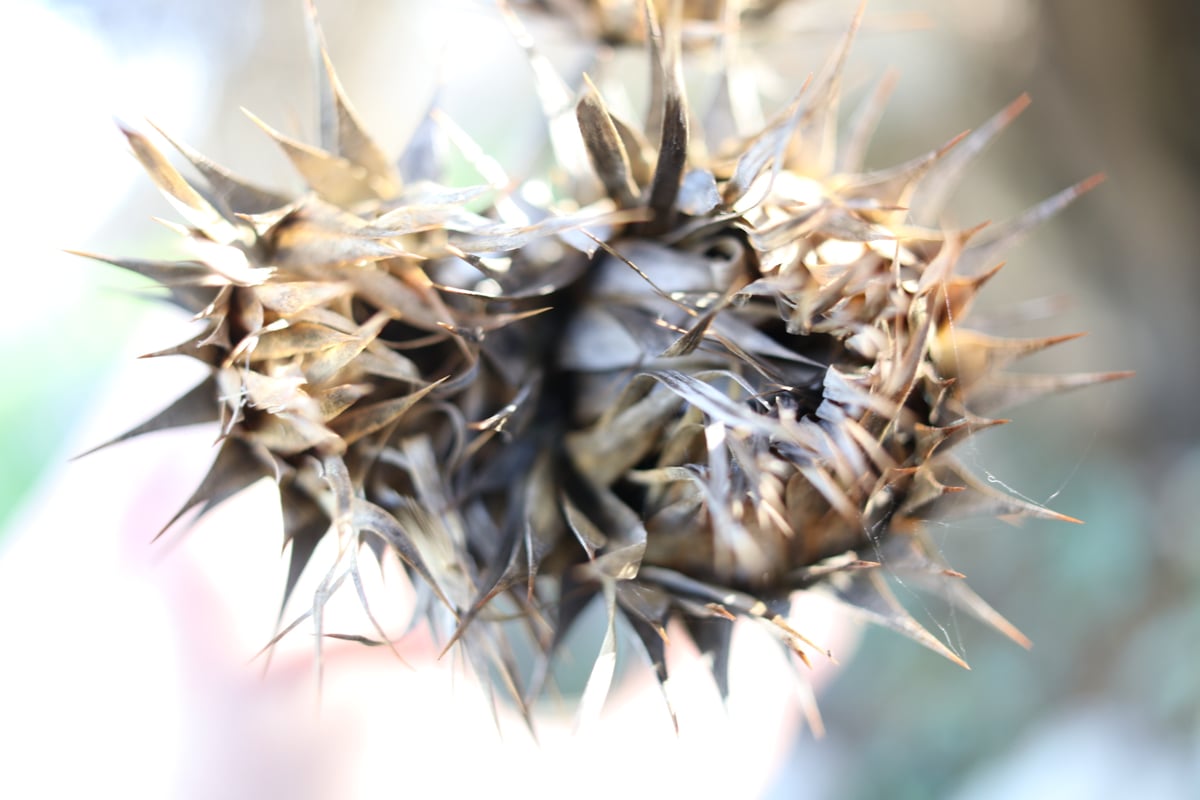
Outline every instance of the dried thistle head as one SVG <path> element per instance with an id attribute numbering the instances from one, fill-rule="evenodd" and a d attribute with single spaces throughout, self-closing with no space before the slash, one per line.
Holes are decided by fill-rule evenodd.
<path id="1" fill-rule="evenodd" d="M 1038 395 L 1119 377 L 1117 373 L 1035 377 L 1002 371 L 1013 360 L 1069 338 L 999 340 L 964 328 L 973 301 L 1006 245 L 1095 183 L 1086 180 L 1006 224 L 960 231 L 939 226 L 943 202 L 967 163 L 1026 106 L 1022 97 L 974 131 L 894 168 L 864 172 L 860 163 L 887 89 L 872 93 L 845 136 L 836 129 L 841 73 L 858 19 L 825 70 L 759 131 L 740 130 L 729 92 L 717 92 L 711 109 L 688 107 L 679 20 L 665 21 L 641 4 L 651 90 L 646 123 L 633 125 L 612 112 L 590 80 L 577 92 L 559 80 L 530 44 L 558 163 L 557 202 L 533 206 L 463 132 L 435 109 L 395 166 L 359 125 L 322 48 L 321 146 L 301 144 L 259 123 L 280 145 L 309 187 L 296 199 L 254 187 L 183 146 L 175 145 L 203 180 L 189 181 L 140 133 L 125 131 L 135 154 L 188 223 L 179 229 L 196 256 L 182 263 L 104 259 L 159 280 L 204 327 L 195 338 L 158 354 L 196 357 L 211 375 L 163 413 L 120 438 L 192 422 L 220 421 L 222 437 L 213 468 L 182 511 L 207 509 L 263 476 L 278 482 L 291 558 L 284 603 L 322 537 L 339 543 L 312 605 L 319 652 L 324 600 L 351 577 L 366 608 L 356 557 L 365 544 L 378 559 L 399 558 L 419 591 L 419 612 L 483 674 L 497 674 L 524 708 L 540 693 L 548 665 L 586 604 L 599 597 L 608 614 L 608 630 L 584 702 L 592 714 L 612 677 L 616 618 L 625 618 L 661 682 L 666 680 L 665 627 L 678 619 L 704 652 L 723 691 L 732 623 L 743 618 L 765 626 L 802 661 L 822 651 L 783 619 L 795 592 L 819 591 L 954 660 L 962 659 L 906 612 L 889 591 L 885 572 L 945 598 L 1024 644 L 1024 636 L 969 589 L 925 538 L 924 521 L 970 514 L 1066 518 L 978 481 L 955 457 L 954 446 L 999 421 L 992 414 Z M 488 183 L 457 189 L 436 183 L 435 138 L 459 146 Z M 505 618 L 514 615 L 542 657 L 532 675 L 519 675 Z M 573 97 L 573 134 L 563 126 L 562 97 Z"/>

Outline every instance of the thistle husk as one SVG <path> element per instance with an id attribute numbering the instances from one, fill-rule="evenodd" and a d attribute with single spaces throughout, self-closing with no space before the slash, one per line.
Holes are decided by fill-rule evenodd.
<path id="1" fill-rule="evenodd" d="M 190 356 L 209 368 L 205 380 L 158 415 L 112 442 L 179 425 L 218 422 L 221 433 L 212 469 L 164 531 L 192 510 L 201 514 L 261 478 L 278 484 L 289 560 L 284 607 L 323 538 L 338 544 L 309 607 L 271 642 L 311 620 L 320 667 L 324 603 L 350 579 L 381 642 L 393 642 L 371 613 L 359 570 L 360 551 L 401 562 L 417 592 L 415 611 L 482 676 L 493 676 L 524 711 L 541 694 L 551 661 L 589 603 L 603 605 L 607 631 L 580 703 L 581 720 L 598 714 L 614 672 L 618 619 L 665 684 L 667 627 L 677 621 L 709 659 L 715 681 L 725 694 L 732 625 L 740 619 L 765 627 L 800 664 L 826 652 L 786 620 L 795 592 L 816 592 L 965 666 L 959 654 L 915 620 L 889 590 L 889 574 L 948 601 L 1026 647 L 1028 639 L 976 594 L 928 541 L 926 523 L 972 515 L 1071 519 L 981 482 L 955 455 L 958 444 L 1004 421 L 994 415 L 1041 395 L 1123 377 L 1123 373 L 1028 375 L 1007 371 L 1009 363 L 1073 337 L 1003 340 L 964 328 L 976 294 L 999 269 L 999 253 L 1098 181 L 1088 178 L 1007 223 L 963 229 L 941 227 L 944 203 L 970 161 L 1028 105 L 1022 96 L 975 130 L 892 168 L 864 171 L 861 161 L 887 91 L 871 92 L 846 132 L 838 129 L 841 76 L 862 9 L 826 67 L 759 130 L 741 130 L 728 92 L 716 92 L 710 108 L 691 108 L 684 87 L 684 4 L 664 16 L 649 1 L 638 5 L 651 94 L 644 121 L 621 119 L 590 79 L 571 87 L 538 53 L 513 12 L 503 10 L 533 64 L 556 168 L 546 177 L 561 201 L 534 207 L 464 131 L 434 108 L 396 162 L 367 135 L 334 72 L 309 5 L 321 80 L 319 142 L 303 144 L 252 118 L 280 147 L 308 187 L 295 198 L 257 187 L 168 138 L 199 178 L 186 178 L 143 132 L 123 129 L 134 154 L 183 219 L 177 230 L 194 254 L 181 262 L 95 257 L 151 278 L 203 328 L 189 341 L 153 354 Z M 477 167 L 482 184 L 444 186 L 436 154 L 451 147 Z M 520 672 L 513 642 L 531 641 L 538 657 L 531 673 Z"/>

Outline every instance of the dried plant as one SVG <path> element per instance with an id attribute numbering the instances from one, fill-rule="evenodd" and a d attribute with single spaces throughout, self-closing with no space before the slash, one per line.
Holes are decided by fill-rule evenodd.
<path id="1" fill-rule="evenodd" d="M 124 131 L 134 153 L 186 222 L 177 229 L 195 256 L 179 262 L 102 258 L 156 280 L 204 326 L 193 339 L 153 355 L 184 355 L 206 364 L 210 376 L 160 414 L 116 440 L 184 424 L 220 422 L 220 443 L 212 469 L 178 514 L 206 511 L 263 476 L 278 482 L 291 561 L 284 603 L 322 538 L 338 543 L 310 608 L 279 634 L 311 618 L 320 656 L 323 604 L 349 578 L 367 609 L 357 558 L 365 544 L 377 560 L 399 558 L 419 593 L 417 610 L 484 675 L 497 675 L 524 709 L 540 693 L 551 661 L 582 610 L 597 597 L 607 611 L 607 631 L 580 706 L 584 717 L 597 713 L 612 677 L 619 617 L 664 682 L 666 625 L 677 619 L 704 653 L 723 692 L 732 626 L 740 618 L 766 627 L 803 662 L 822 650 L 784 620 L 792 595 L 816 590 L 961 664 L 959 656 L 910 616 L 887 588 L 890 573 L 971 613 L 1023 645 L 1026 638 L 971 590 L 927 540 L 924 522 L 970 514 L 1068 519 L 980 482 L 955 456 L 954 446 L 1001 421 L 995 413 L 1040 395 L 1109 380 L 1122 374 L 1028 375 L 1004 371 L 1013 360 L 1073 337 L 1003 340 L 964 328 L 973 301 L 1008 245 L 1097 182 L 1087 179 L 1007 223 L 963 230 L 941 228 L 942 206 L 969 161 L 1027 105 L 1021 97 L 973 132 L 893 168 L 863 172 L 862 157 L 887 95 L 887 81 L 870 94 L 843 135 L 837 125 L 842 69 L 862 11 L 825 69 L 759 130 L 745 130 L 733 100 L 728 59 L 709 76 L 723 88 L 703 110 L 686 102 L 681 34 L 686 3 L 664 18 L 648 2 L 635 4 L 649 69 L 650 108 L 642 125 L 615 115 L 591 80 L 576 89 L 559 79 L 510 10 L 502 8 L 535 67 L 556 167 L 545 176 L 524 176 L 558 199 L 536 205 L 442 112 L 432 111 L 396 164 L 364 131 L 321 46 L 320 146 L 304 145 L 255 120 L 278 143 L 308 186 L 297 198 L 257 188 L 180 144 L 172 143 L 200 178 L 186 179 L 142 132 Z M 436 153 L 447 142 L 458 147 L 485 177 L 480 186 L 445 187 Z M 510 642 L 526 635 L 541 656 L 532 675 L 519 673 Z M 715 34 L 727 47 L 738 26 L 729 23 Z"/>

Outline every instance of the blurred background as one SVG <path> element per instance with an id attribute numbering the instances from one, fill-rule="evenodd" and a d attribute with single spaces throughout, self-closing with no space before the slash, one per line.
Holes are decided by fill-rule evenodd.
<path id="1" fill-rule="evenodd" d="M 884 167 L 941 144 L 1028 90 L 1034 103 L 975 166 L 954 205 L 958 222 L 1002 219 L 1097 171 L 1109 180 L 1029 237 L 983 294 L 975 324 L 1024 336 L 1087 330 L 1089 335 L 1028 362 L 1037 371 L 1138 370 L 1135 378 L 1017 408 L 1012 424 L 983 435 L 967 456 L 979 473 L 1087 524 L 967 522 L 935 531 L 945 555 L 979 592 L 1035 641 L 1030 653 L 943 608 L 913 609 L 966 656 L 970 673 L 886 632 L 871 630 L 820 693 L 827 738 L 762 731 L 775 756 L 747 786 L 771 798 L 1200 797 L 1200 516 L 1192 506 L 1200 486 L 1200 416 L 1196 412 L 1200 286 L 1200 5 L 1184 0 L 976 0 L 872 0 L 847 75 L 848 107 L 889 66 L 900 78 L 867 163 Z M 345 750 L 388 754 L 387 732 L 335 714 L 336 742 L 273 718 L 245 664 L 270 635 L 284 571 L 276 536 L 250 537 L 244 519 L 274 513 L 267 494 L 239 498 L 179 546 L 148 543 L 204 473 L 212 431 L 172 433 L 72 462 L 69 458 L 139 422 L 198 379 L 188 365 L 134 357 L 187 338 L 187 321 L 139 295 L 144 287 L 114 270 L 60 252 L 64 248 L 140 257 L 171 256 L 171 234 L 149 218 L 175 216 L 128 154 L 112 117 L 143 127 L 144 118 L 261 185 L 297 188 L 284 159 L 238 110 L 243 106 L 279 129 L 313 140 L 313 79 L 300 0 L 9 1 L 6 11 L 3 215 L 8 233 L 0 323 L 0 361 L 8 370 L 0 400 L 0 592 L 0 751 L 21 765 L 4 773 L 27 796 L 49 796 L 106 781 L 133 797 L 354 796 L 316 781 L 280 789 L 298 759 L 335 762 Z M 517 175 L 539 113 L 527 64 L 487 3 L 343 0 L 318 3 L 333 60 L 368 129 L 398 153 L 441 81 L 443 109 Z M 786 66 L 785 95 L 826 55 L 854 9 L 849 2 L 800 2 L 784 18 L 795 31 L 755 49 L 757 58 Z M 570 80 L 587 63 L 568 26 L 538 25 L 539 38 Z M 241 758 L 219 744 L 233 730 L 280 744 Z M 726 753 L 748 732 L 713 724 L 711 752 Z M 296 690 L 268 689 L 303 704 L 312 687 L 298 676 Z M 734 796 L 719 782 L 692 787 L 693 796 Z M 406 675 L 376 670 L 372 693 Z M 728 761 L 730 787 L 754 763 Z"/>

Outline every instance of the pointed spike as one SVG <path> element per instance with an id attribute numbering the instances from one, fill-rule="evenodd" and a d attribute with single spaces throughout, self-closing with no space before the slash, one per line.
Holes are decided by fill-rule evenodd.
<path id="1" fill-rule="evenodd" d="M 1004 616 L 978 595 L 961 579 L 950 578 L 943 582 L 943 596 L 957 607 L 1000 632 L 1027 650 L 1033 649 L 1033 642 Z"/>
<path id="2" fill-rule="evenodd" d="M 448 378 L 443 378 L 403 397 L 383 401 L 343 414 L 331 422 L 330 428 L 342 437 L 347 444 L 352 444 L 365 436 L 380 430 L 398 421 L 404 414 L 438 386 L 445 382 Z"/>
<path id="3" fill-rule="evenodd" d="M 946 202 L 960 180 L 968 165 L 1018 116 L 1027 108 L 1031 101 L 1028 94 L 1022 94 L 978 128 L 969 134 L 954 152 L 934 165 L 925 176 L 913 197 L 911 203 L 913 218 L 918 224 L 929 225 L 936 224 Z"/>
<path id="4" fill-rule="evenodd" d="M 168 531 L 185 514 L 196 507 L 200 507 L 197 518 L 262 478 L 273 476 L 274 471 L 263 464 L 252 448 L 239 438 L 229 437 L 224 439 L 208 472 L 194 492 L 178 511 L 161 529 L 155 536 L 155 541 Z"/>
<path id="5" fill-rule="evenodd" d="M 917 463 L 923 463 L 933 458 L 936 453 L 945 453 L 956 445 L 981 431 L 1009 423 L 1008 419 L 990 419 L 971 415 L 941 427 L 929 426 L 918 423 L 913 427 L 918 437 L 915 449 Z"/>
<path id="6" fill-rule="evenodd" d="M 625 615 L 634 632 L 633 642 L 637 644 L 642 655 L 653 670 L 655 679 L 661 691 L 676 734 L 679 734 L 679 721 L 667 690 L 668 674 L 665 652 L 666 649 L 661 627 L 656 627 L 637 617 L 627 614 Z"/>
<path id="7" fill-rule="evenodd" d="M 225 352 L 222 348 L 210 344 L 206 345 L 202 344 L 210 335 L 207 330 L 177 345 L 139 355 L 138 359 L 147 359 L 178 355 L 195 359 L 211 367 L 216 367 L 224 360 Z"/>
<path id="8" fill-rule="evenodd" d="M 719 156 L 725 155 L 733 144 L 748 137 L 752 131 L 761 130 L 766 122 L 753 65 L 741 58 L 738 39 L 739 26 L 730 22 L 720 33 L 720 67 L 716 74 L 717 88 L 704 115 L 704 123 L 701 127 L 703 138 L 699 145 L 703 152 Z M 738 13 L 731 3 L 725 3 L 726 13 L 733 16 Z"/>
<path id="9" fill-rule="evenodd" d="M 213 280 L 213 271 L 206 266 L 194 261 L 151 260 L 131 258 L 111 257 L 80 250 L 66 249 L 64 252 L 121 268 L 150 279 L 161 285 L 169 287 L 180 285 L 202 285 Z"/>
<path id="10" fill-rule="evenodd" d="M 955 379 L 960 387 L 968 389 L 981 379 L 994 374 L 1014 361 L 1042 351 L 1051 347 L 1080 338 L 1087 334 L 1079 333 L 1026 339 L 992 336 L 975 331 L 945 325 L 932 340 L 929 349 L 929 355 L 941 379 Z"/>
<path id="11" fill-rule="evenodd" d="M 288 570 L 278 616 L 277 625 L 281 624 L 286 607 L 304 569 L 309 562 L 318 544 L 330 527 L 330 521 L 308 494 L 292 486 L 280 488 L 284 530 L 284 546 L 291 545 Z"/>
<path id="12" fill-rule="evenodd" d="M 983 266 L 997 260 L 1000 255 L 1023 240 L 1035 227 L 1067 207 L 1078 198 L 1103 183 L 1106 178 L 1103 173 L 1098 173 L 1050 197 L 1019 215 L 1003 223 L 990 227 L 985 237 L 965 250 L 960 261 L 960 270 L 966 274 L 973 274 Z"/>
<path id="13" fill-rule="evenodd" d="M 434 118 L 433 113 L 440 103 L 441 88 L 440 82 L 427 107 L 426 112 L 411 135 L 398 161 L 398 168 L 402 180 L 411 183 L 426 181 L 435 181 L 441 178 L 445 171 L 445 158 L 446 142 L 440 127 Z"/>
<path id="14" fill-rule="evenodd" d="M 497 213 L 503 222 L 513 225 L 526 225 L 529 221 L 529 216 L 523 208 L 508 195 L 516 184 L 509 178 L 502 165 L 452 119 L 440 109 L 432 109 L 429 117 L 445 134 L 449 142 L 458 149 L 471 166 L 485 179 L 490 187 L 501 192 L 494 202 Z M 583 148 L 576 126 L 574 136 L 582 152 Z M 586 154 L 581 153 L 582 160 L 586 163 Z M 574 125 L 574 118 L 566 120 Z"/>
<path id="15" fill-rule="evenodd" d="M 626 617 L 631 621 L 640 621 L 663 642 L 667 642 L 666 626 L 671 614 L 671 597 L 669 593 L 657 587 L 634 581 L 620 581 L 617 586 L 617 600 Z"/>
<path id="16" fill-rule="evenodd" d="M 529 682 L 528 704 L 532 704 L 544 689 L 548 678 L 550 661 L 558 652 L 581 615 L 590 604 L 597 593 L 597 587 L 589 582 L 582 582 L 573 570 L 568 570 L 562 575 L 552 636 L 544 657 L 539 660 Z"/>
<path id="17" fill-rule="evenodd" d="M 311 606 L 311 617 L 313 621 L 313 667 L 316 687 L 315 708 L 320 710 L 322 701 L 324 666 L 323 652 L 324 638 L 324 609 L 329 599 L 337 590 L 349 573 L 345 570 L 333 577 L 341 559 L 339 558 L 322 580 L 315 591 Z"/>
<path id="18" fill-rule="evenodd" d="M 1025 649 L 1031 649 L 1033 643 L 1014 625 L 993 608 L 969 587 L 963 574 L 949 568 L 936 554 L 938 549 L 930 540 L 927 531 L 917 530 L 911 538 L 905 536 L 903 542 L 896 540 L 900 547 L 904 548 L 903 554 L 889 557 L 888 563 L 890 571 L 903 575 L 907 583 L 914 584 L 924 591 L 937 595 L 953 606 L 968 613 L 1001 633 Z"/>
<path id="19" fill-rule="evenodd" d="M 352 497 L 349 501 L 351 512 L 351 523 L 354 531 L 369 531 L 383 538 L 406 564 L 421 577 L 440 602 L 457 617 L 457 611 L 437 583 L 409 534 L 391 514 L 381 507 L 362 498 Z"/>
<path id="20" fill-rule="evenodd" d="M 831 174 L 835 161 L 837 121 L 842 79 L 850 50 L 860 28 L 866 9 L 866 0 L 861 0 L 843 37 L 823 71 L 796 130 L 796 135 L 789 138 L 787 161 L 790 167 L 819 176 Z"/>
<path id="21" fill-rule="evenodd" d="M 586 90 L 576 106 L 576 114 L 580 131 L 597 176 L 604 185 L 607 193 L 617 204 L 619 208 L 632 208 L 638 204 L 638 189 L 633 183 L 629 159 L 606 105 L 591 80 L 585 75 Z"/>
<path id="22" fill-rule="evenodd" d="M 993 481 L 983 482 L 949 455 L 929 465 L 938 480 L 948 489 L 957 490 L 944 494 L 918 509 L 922 518 L 943 520 L 970 517 L 991 517 L 1002 516 L 1014 519 L 1029 518 L 1082 524 L 1081 520 L 1060 513 L 1029 500 L 993 488 Z"/>
<path id="23" fill-rule="evenodd" d="M 953 273 L 958 266 L 964 250 L 978 233 L 987 227 L 987 223 L 982 223 L 971 228 L 947 233 L 932 261 L 923 270 L 918 285 L 918 295 L 925 295 L 941 287 L 953 278 Z M 934 313 L 944 312 L 944 308 L 934 310 Z"/>
<path id="24" fill-rule="evenodd" d="M 883 208 L 902 208 L 909 203 L 912 193 L 922 179 L 937 162 L 950 152 L 968 135 L 964 132 L 954 137 L 941 146 L 895 166 L 850 177 L 839 191 L 839 196 L 850 198 L 868 198 L 875 201 Z"/>
<path id="25" fill-rule="evenodd" d="M 658 13 L 653 0 L 641 0 L 642 15 L 646 33 L 646 46 L 649 71 L 649 92 L 644 129 L 649 139 L 653 141 L 660 140 L 662 136 L 667 90 L 666 83 L 672 78 L 667 72 L 668 56 L 664 54 L 664 39 Z M 672 34 L 678 36 L 678 29 L 673 27 Z"/>
<path id="26" fill-rule="evenodd" d="M 131 271 L 154 281 L 169 291 L 167 299 L 155 294 L 155 299 L 165 299 L 174 305 L 192 314 L 198 314 L 213 303 L 219 291 L 219 284 L 224 282 L 207 266 L 191 261 L 172 261 L 133 259 L 110 257 L 79 250 L 65 249 L 66 253 L 83 257 Z"/>
<path id="27" fill-rule="evenodd" d="M 365 170 L 370 177 L 372 188 L 383 198 L 394 196 L 400 189 L 399 177 L 385 153 L 365 132 L 347 97 L 330 59 L 313 0 L 306 0 L 308 27 L 318 68 L 325 80 L 319 82 L 318 106 L 322 148 L 341 157 Z"/>
<path id="28" fill-rule="evenodd" d="M 768 124 L 748 145 L 737 160 L 732 177 L 726 182 L 722 192 L 722 200 L 726 206 L 739 208 L 753 206 L 763 198 L 757 193 L 751 199 L 746 199 L 750 190 L 764 173 L 767 166 L 774 163 L 776 172 L 782 168 L 781 164 L 790 139 L 796 130 L 803 107 L 804 94 L 812 81 L 808 78 L 786 108 L 774 117 Z"/>
<path id="29" fill-rule="evenodd" d="M 372 610 L 366 594 L 358 564 L 358 552 L 356 548 L 350 551 L 351 562 L 349 570 L 361 608 L 379 637 L 379 641 L 364 640 L 371 646 L 386 645 L 393 655 L 405 666 L 411 667 L 398 650 L 392 638 L 387 635 Z M 355 640 L 362 640 L 366 637 L 355 637 Z"/>
<path id="30" fill-rule="evenodd" d="M 548 125 L 550 142 L 557 164 L 573 177 L 578 179 L 589 175 L 589 160 L 578 133 L 578 127 L 574 116 L 575 106 L 575 91 L 566 83 L 550 61 L 536 48 L 533 38 L 518 17 L 512 10 L 507 0 L 497 0 L 497 6 L 505 23 L 514 39 L 525 53 L 535 79 L 535 89 Z"/>
<path id="31" fill-rule="evenodd" d="M 894 366 L 886 377 L 884 388 L 886 398 L 891 398 L 895 404 L 895 411 L 887 414 L 885 409 L 874 409 L 876 413 L 887 419 L 894 419 L 902 412 L 903 404 L 912 393 L 917 385 L 920 367 L 927 355 L 927 344 L 929 331 L 932 325 L 932 315 L 926 315 L 913 335 L 908 350 L 898 359 L 892 359 Z M 896 348 L 901 347 L 900 337 L 896 337 Z M 828 376 L 825 382 L 829 383 Z"/>
<path id="32" fill-rule="evenodd" d="M 215 380 L 211 375 L 179 398 L 172 404 L 141 424 L 110 440 L 87 450 L 71 459 L 76 460 L 118 443 L 152 432 L 218 421 L 219 413 L 218 393 Z"/>
<path id="33" fill-rule="evenodd" d="M 933 312 L 940 324 L 948 318 L 952 320 L 960 320 L 966 318 L 980 289 L 1005 266 L 1006 262 L 1000 261 L 993 266 L 970 276 L 951 275 L 941 283 L 937 300 Z"/>
<path id="34" fill-rule="evenodd" d="M 959 609 L 965 611 L 996 630 L 1026 650 L 1032 649 L 1033 643 L 1029 638 L 969 587 L 960 576 L 948 576 L 941 580 L 940 594 Z"/>
<path id="35" fill-rule="evenodd" d="M 310 385 L 319 386 L 329 381 L 351 362 L 358 358 L 379 334 L 389 318 L 383 314 L 377 314 L 357 330 L 353 338 L 341 344 L 320 351 L 305 359 L 302 366 L 305 377 Z M 402 370 L 390 371 L 384 377 L 414 381 L 420 380 L 413 369 L 411 373 L 407 373 Z M 378 374 L 369 363 L 359 363 L 364 373 L 371 375 Z M 397 359 L 402 358 L 388 351 Z"/>
<path id="36" fill-rule="evenodd" d="M 876 569 L 881 566 L 881 562 L 864 560 L 850 557 L 834 557 L 818 564 L 797 568 L 788 573 L 788 584 L 798 589 L 807 588 L 836 574 L 868 569 Z M 851 551 L 844 556 L 854 556 Z"/>
<path id="37" fill-rule="evenodd" d="M 521 541 L 519 537 L 513 537 L 513 545 L 510 549 L 510 555 L 504 570 L 493 581 L 484 581 L 482 585 L 491 587 L 479 591 L 468 609 L 460 615 L 458 625 L 443 646 L 437 657 L 438 661 L 443 659 L 450 651 L 465 635 L 480 613 L 498 596 L 512 587 L 520 581 L 521 564 L 518 557 L 521 550 Z M 526 703 L 530 702 L 527 698 Z"/>
<path id="38" fill-rule="evenodd" d="M 151 121 L 152 127 L 182 155 L 186 158 L 205 179 L 215 195 L 217 202 L 237 214 L 261 214 L 286 206 L 290 200 L 285 196 L 249 183 L 190 147 L 170 136 Z"/>
<path id="39" fill-rule="evenodd" d="M 691 328 L 686 331 L 683 336 L 673 342 L 670 347 L 661 354 L 660 358 L 674 358 L 689 355 L 695 351 L 704 340 L 706 334 L 717 316 L 718 310 L 714 309 L 700 317 Z"/>
<path id="40" fill-rule="evenodd" d="M 844 588 L 824 587 L 839 604 L 868 621 L 904 635 L 965 669 L 970 669 L 966 662 L 939 639 L 934 636 L 903 608 L 877 569 L 851 573 L 850 585 Z"/>
<path id="41" fill-rule="evenodd" d="M 525 555 L 525 565 L 527 588 L 527 601 L 532 602 L 534 597 L 535 579 L 543 561 L 565 534 L 565 527 L 555 494 L 555 474 L 554 461 L 547 451 L 542 451 L 536 458 L 526 478 L 526 486 L 522 494 L 524 524 L 522 533 Z"/>
<path id="42" fill-rule="evenodd" d="M 817 701 L 814 687 L 809 681 L 802 679 L 797 682 L 796 690 L 803 715 L 814 737 L 819 740 L 824 738 L 826 734 L 826 728 Z M 793 660 L 788 662 L 794 664 Z"/>
<path id="43" fill-rule="evenodd" d="M 563 492 L 560 498 L 560 502 L 564 516 L 569 526 L 590 560 L 594 560 L 598 551 L 606 545 L 608 540 L 602 531 L 572 502 L 567 494 Z"/>
<path id="44" fill-rule="evenodd" d="M 336 88 L 327 66 L 326 47 L 314 0 L 304 0 L 306 31 L 310 47 L 312 60 L 317 72 L 325 79 L 317 81 L 317 107 L 318 139 L 321 148 L 331 153 L 336 153 L 338 145 L 338 122 L 336 106 Z"/>
<path id="45" fill-rule="evenodd" d="M 729 658 L 733 627 L 732 621 L 722 618 L 686 616 L 684 622 L 692 638 L 701 652 L 710 659 L 709 666 L 722 700 L 727 700 L 729 693 Z"/>
<path id="46" fill-rule="evenodd" d="M 614 580 L 605 580 L 602 584 L 602 594 L 606 615 L 605 633 L 578 704 L 574 729 L 577 733 L 585 727 L 592 727 L 598 719 L 609 692 L 615 671 L 617 654 L 616 623 L 616 588 Z"/>
<path id="47" fill-rule="evenodd" d="M 387 196 L 386 192 L 381 193 L 367 170 L 343 157 L 303 143 L 289 137 L 276 130 L 249 111 L 243 108 L 243 112 L 259 127 L 280 146 L 289 160 L 308 186 L 325 200 L 337 206 L 348 207 L 365 200 L 375 200 Z"/>
<path id="48" fill-rule="evenodd" d="M 269 667 L 270 659 L 275 646 L 288 634 L 312 616 L 312 609 L 308 608 L 286 626 L 278 630 L 262 648 L 251 657 L 251 662 L 261 657 L 266 656 L 266 666 Z"/>
<path id="49" fill-rule="evenodd" d="M 972 409 L 978 413 L 986 415 L 1009 409 L 1044 396 L 1113 381 L 1126 379 L 1136 374 L 1130 370 L 1099 373 L 1043 374 L 998 373 L 985 377 L 972 386 L 966 394 L 966 400 Z"/>
<path id="50" fill-rule="evenodd" d="M 201 230 L 214 241 L 225 244 L 241 240 L 246 233 L 237 219 L 231 218 L 214 206 L 191 185 L 150 142 L 145 136 L 118 122 L 118 126 L 128 141 L 135 156 L 164 195 L 188 223 Z"/>
<path id="51" fill-rule="evenodd" d="M 882 116 L 885 107 L 895 89 L 899 74 L 895 69 L 889 68 L 880 79 L 874 89 L 862 103 L 851 118 L 849 132 L 838 152 L 836 171 L 842 173 L 854 173 L 862 169 L 870 141 Z"/>
<path id="52" fill-rule="evenodd" d="M 656 216 L 646 229 L 649 233 L 665 231 L 673 226 L 676 211 L 675 207 L 687 162 L 689 134 L 688 113 L 681 80 L 676 74 L 668 85 L 662 130 L 657 163 L 650 189 L 649 205 Z"/>
<path id="53" fill-rule="evenodd" d="M 656 135 L 659 141 L 657 162 L 650 190 L 649 205 L 655 216 L 645 227 L 648 234 L 660 233 L 670 229 L 674 223 L 676 201 L 687 162 L 689 133 L 687 105 L 680 64 L 679 21 L 676 14 L 672 15 L 669 40 L 664 42 L 662 33 L 657 25 L 651 0 L 646 0 L 644 12 L 646 17 L 653 80 L 652 103 L 649 114 L 654 124 L 648 127 L 651 137 Z"/>

